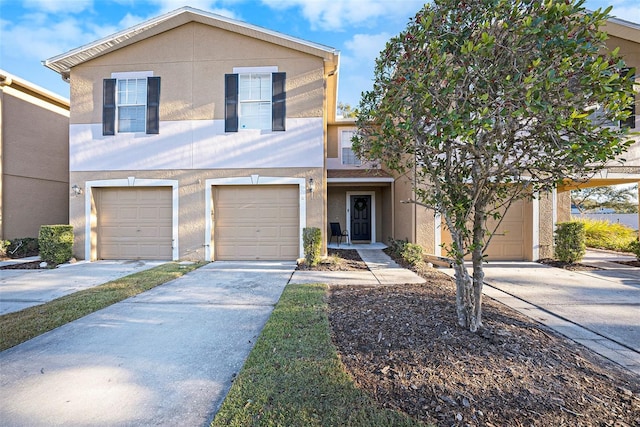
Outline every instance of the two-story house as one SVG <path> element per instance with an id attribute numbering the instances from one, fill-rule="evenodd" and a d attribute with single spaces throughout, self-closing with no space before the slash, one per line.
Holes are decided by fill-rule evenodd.
<path id="1" fill-rule="evenodd" d="M 409 176 L 394 177 L 376 164 L 361 164 L 351 148 L 351 138 L 356 130 L 354 120 L 335 117 L 339 54 L 335 49 L 206 12 L 185 7 L 45 61 L 45 65 L 61 74 L 71 85 L 69 153 L 70 185 L 77 190 L 70 197 L 69 220 L 76 234 L 75 256 L 86 259 L 292 260 L 302 256 L 302 229 L 309 226 L 322 229 L 324 251 L 330 235 L 329 223 L 338 222 L 354 243 L 387 242 L 389 238 L 404 239 L 421 244 L 428 253 L 439 255 L 448 235 L 437 213 L 406 201 L 412 200 L 412 182 Z M 569 214 L 568 192 L 564 188 L 531 201 L 522 201 L 511 208 L 492 244 L 490 258 L 532 260 L 551 255 L 554 223 Z M 611 20 L 611 48 L 619 45 L 632 66 L 639 65 L 640 30 L 632 24 Z M 620 182 L 637 182 L 640 176 L 640 157 L 636 148 L 627 162 Z"/>
<path id="2" fill-rule="evenodd" d="M 85 259 L 152 258 L 163 259 L 230 260 L 253 259 L 292 260 L 302 256 L 302 228 L 309 226 L 324 228 L 326 222 L 325 159 L 327 111 L 334 110 L 339 53 L 333 49 L 203 11 L 185 7 L 45 61 L 46 66 L 60 73 L 71 85 L 70 146 L 70 183 L 83 191 L 70 200 L 70 222 L 76 234 L 75 255 Z"/>

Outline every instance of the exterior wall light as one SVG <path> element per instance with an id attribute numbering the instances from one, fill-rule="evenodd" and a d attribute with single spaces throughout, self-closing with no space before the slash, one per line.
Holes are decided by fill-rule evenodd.
<path id="1" fill-rule="evenodd" d="M 309 191 L 312 193 L 314 193 L 316 185 L 316 184 L 313 178 L 309 178 Z"/>
<path id="2" fill-rule="evenodd" d="M 74 184 L 71 188 L 72 191 L 74 196 L 77 196 L 75 197 L 82 195 L 83 191 L 81 187 L 80 187 L 76 184 Z"/>

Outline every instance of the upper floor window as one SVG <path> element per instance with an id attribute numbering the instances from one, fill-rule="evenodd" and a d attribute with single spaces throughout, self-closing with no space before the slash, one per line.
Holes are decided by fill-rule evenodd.
<path id="1" fill-rule="evenodd" d="M 145 132 L 146 128 L 146 118 L 147 79 L 124 79 L 122 80 L 117 80 L 117 104 L 118 126 L 118 132 Z"/>
<path id="2" fill-rule="evenodd" d="M 128 73 L 113 73 L 112 78 L 103 80 L 103 135 L 115 135 L 116 131 L 122 133 L 144 132 L 148 134 L 159 134 L 159 113 L 160 77 L 154 77 L 151 72 L 130 72 Z"/>
<path id="3" fill-rule="evenodd" d="M 277 67 L 240 67 L 234 69 L 234 73 L 225 75 L 225 132 L 236 132 L 240 129 L 250 129 L 280 131 L 285 131 L 286 103 L 286 94 L 285 87 L 286 73 L 277 72 Z"/>
<path id="4" fill-rule="evenodd" d="M 355 154 L 352 149 L 352 139 L 355 134 L 355 131 L 341 131 L 341 161 L 343 165 L 361 166 L 361 161 Z"/>

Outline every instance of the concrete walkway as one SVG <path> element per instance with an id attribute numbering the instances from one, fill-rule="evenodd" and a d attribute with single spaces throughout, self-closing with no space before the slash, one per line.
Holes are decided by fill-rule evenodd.
<path id="1" fill-rule="evenodd" d="M 163 264 L 163 261 L 150 261 L 137 260 L 133 261 L 106 261 L 84 262 L 62 265 L 54 269 L 12 270 L 0 270 L 0 315 L 22 310 L 28 307 L 39 305 L 52 300 L 75 292 L 102 284 L 119 278 Z M 24 261 L 3 261 L 3 265 L 19 263 Z"/>
<path id="2" fill-rule="evenodd" d="M 336 271 L 295 271 L 289 283 L 295 284 L 322 283 L 330 285 L 388 285 L 410 283 L 425 283 L 425 280 L 409 270 L 402 268 L 380 249 L 357 249 L 358 253 L 369 269 L 370 270 Z"/>
<path id="3" fill-rule="evenodd" d="M 570 271 L 531 262 L 491 262 L 485 265 L 485 281 L 484 294 L 509 306 L 584 346 L 640 375 L 640 269 L 622 266 L 605 261 L 596 253 L 590 255 L 582 263 L 597 264 L 602 268 L 609 266 L 606 270 L 592 271 Z M 453 275 L 453 269 L 444 269 L 448 274 Z"/>
<path id="4" fill-rule="evenodd" d="M 200 268 L 182 277 L 82 318 L 0 353 L 0 426 L 148 426 L 153 425 L 176 426 L 207 426 L 227 392 L 235 375 L 239 371 L 295 268 L 295 263 L 259 262 L 215 262 Z"/>

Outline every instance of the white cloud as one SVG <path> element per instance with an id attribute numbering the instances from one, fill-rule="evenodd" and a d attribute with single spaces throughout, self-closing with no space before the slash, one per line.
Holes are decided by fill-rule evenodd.
<path id="1" fill-rule="evenodd" d="M 216 1 L 208 0 L 151 0 L 150 3 L 159 7 L 159 12 L 153 14 L 154 16 L 173 11 L 187 5 L 193 8 L 214 13 L 231 18 L 237 19 L 235 14 L 232 10 L 220 7 L 216 7 Z"/>
<path id="2" fill-rule="evenodd" d="M 23 5 L 26 8 L 48 13 L 59 13 L 61 12 L 75 14 L 90 9 L 93 4 L 93 0 L 24 0 Z"/>
<path id="3" fill-rule="evenodd" d="M 309 22 L 312 29 L 329 30 L 340 30 L 354 26 L 363 27 L 375 27 L 378 20 L 383 19 L 387 21 L 400 19 L 404 22 L 424 5 L 424 1 L 406 0 L 400 2 L 385 0 L 344 0 L 340 1 L 324 0 L 262 0 L 263 3 L 274 9 L 284 10 L 291 8 L 299 8 L 302 14 Z"/>
<path id="4" fill-rule="evenodd" d="M 610 14 L 615 17 L 623 20 L 632 22 L 640 24 L 640 5 L 636 5 L 632 6 L 624 6 L 618 7 L 614 6 Z"/>

